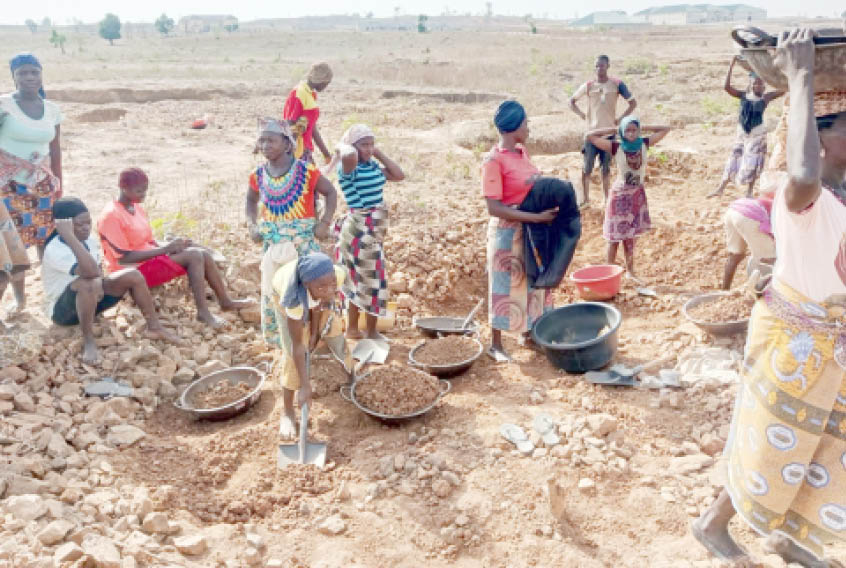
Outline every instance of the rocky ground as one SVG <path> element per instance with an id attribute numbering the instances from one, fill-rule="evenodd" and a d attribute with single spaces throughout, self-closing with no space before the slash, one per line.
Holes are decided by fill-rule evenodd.
<path id="1" fill-rule="evenodd" d="M 724 255 L 721 214 L 738 189 L 718 202 L 702 197 L 718 181 L 736 118 L 718 91 L 731 50 L 725 29 L 698 28 L 612 37 L 607 46 L 618 72 L 637 93 L 642 117 L 677 127 L 653 153 L 647 187 L 655 229 L 638 243 L 638 267 L 658 297 L 641 297 L 628 282 L 613 302 L 623 313 L 617 361 L 630 365 L 661 359 L 642 389 L 600 388 L 553 368 L 543 356 L 505 338 L 516 362 L 501 367 L 482 357 L 467 373 L 452 380 L 452 390 L 426 416 L 401 424 L 385 425 L 361 413 L 337 393 L 343 378 L 334 362 L 317 359 L 310 435 L 329 444 L 327 468 L 276 466 L 281 392 L 272 372 L 255 407 L 226 422 L 197 422 L 171 403 L 192 380 L 228 365 L 275 365 L 277 356 L 260 341 L 257 310 L 225 315 L 229 325 L 217 334 L 198 324 L 184 283 L 157 290 L 156 301 L 166 325 L 189 342 L 184 348 L 141 339 L 142 318 L 129 300 L 103 315 L 96 328 L 104 363 L 95 369 L 79 364 L 80 337 L 76 331 L 48 328 L 40 312 L 41 286 L 36 271 L 29 276 L 29 309 L 16 323 L 20 329 L 45 328 L 43 349 L 30 362 L 0 370 L 0 567 L 130 566 L 437 567 L 614 566 L 719 567 L 689 534 L 687 523 L 709 505 L 723 483 L 720 453 L 727 437 L 743 336 L 715 340 L 684 319 L 682 306 L 692 295 L 717 288 Z M 327 57 L 340 71 L 322 100 L 321 124 L 327 140 L 335 140 L 353 120 L 372 123 L 385 150 L 407 170 L 408 179 L 387 189 L 392 224 L 387 243 L 392 293 L 398 305 L 390 360 L 403 362 L 421 338 L 411 324 L 414 315 L 465 315 L 485 293 L 485 236 L 487 215 L 477 187 L 480 155 L 492 142 L 489 122 L 499 92 L 511 93 L 530 105 L 534 161 L 548 174 L 576 178 L 580 127 L 565 107 L 565 89 L 587 74 L 598 36 L 578 31 L 513 39 L 507 34 L 391 35 L 388 56 L 353 33 L 321 34 L 319 43 L 292 31 L 289 35 L 185 38 L 130 37 L 113 49 L 88 37 L 71 37 L 68 57 L 47 53 L 47 79 L 68 118 L 63 127 L 67 192 L 84 198 L 95 213 L 111 198 L 119 170 L 128 165 L 142 165 L 153 179 L 148 206 L 157 235 L 187 234 L 224 253 L 228 285 L 239 295 L 258 295 L 258 253 L 242 225 L 242 206 L 256 114 L 278 114 L 285 91 L 313 57 Z M 584 232 L 573 267 L 604 261 L 597 182 L 594 178 L 593 205 L 583 215 Z M 134 386 L 134 396 L 103 401 L 81 395 L 84 384 L 108 376 Z M 782 560 L 764 555 L 752 531 L 738 523 L 731 530 L 766 568 L 784 568 Z M 526 429 L 535 448 L 526 456 L 500 436 L 503 422 Z M 559 441 L 546 447 L 531 425 L 540 412 L 552 417 Z M 575 289 L 567 282 L 554 294 L 558 305 L 577 300 Z M 41 51 L 39 36 L 19 35 L 8 43 Z M 186 125 L 203 113 L 213 117 L 210 129 L 192 132 Z M 273 71 L 281 86 L 256 79 Z M 481 325 L 480 341 L 489 340 L 488 327 Z"/>

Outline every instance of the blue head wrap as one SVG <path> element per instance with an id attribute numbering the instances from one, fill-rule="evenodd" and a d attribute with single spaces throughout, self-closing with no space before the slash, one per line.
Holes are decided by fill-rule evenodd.
<path id="1" fill-rule="evenodd" d="M 518 129 L 526 118 L 526 113 L 524 108 L 520 103 L 515 100 L 505 100 L 498 108 L 494 117 L 494 122 L 498 130 L 503 133 L 507 133 L 512 132 Z"/>
<path id="2" fill-rule="evenodd" d="M 303 306 L 303 321 L 308 321 L 308 297 L 306 284 L 329 274 L 334 274 L 334 266 L 330 258 L 325 253 L 313 253 L 298 257 L 293 277 L 288 285 L 281 303 L 283 307 L 288 308 Z"/>
<path id="3" fill-rule="evenodd" d="M 15 70 L 24 65 L 32 65 L 42 70 L 42 65 L 36 56 L 30 53 L 21 53 L 13 57 L 10 61 L 10 72 L 14 75 Z M 46 95 L 43 88 L 39 88 L 39 94 L 42 98 L 46 98 Z"/>
<path id="4" fill-rule="evenodd" d="M 635 116 L 626 116 L 621 120 L 618 131 L 621 141 L 621 147 L 626 152 L 636 152 L 640 150 L 643 143 L 643 138 L 639 135 L 635 141 L 630 141 L 625 138 L 624 134 L 627 127 L 631 124 L 635 124 L 640 131 L 640 122 Z"/>

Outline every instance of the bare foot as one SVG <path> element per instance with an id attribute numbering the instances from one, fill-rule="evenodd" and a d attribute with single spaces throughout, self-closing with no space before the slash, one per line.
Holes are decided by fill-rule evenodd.
<path id="1" fill-rule="evenodd" d="M 508 354 L 502 347 L 498 347 L 490 346 L 486 352 L 488 356 L 492 359 L 497 363 L 508 363 L 512 362 L 512 358 Z"/>
<path id="2" fill-rule="evenodd" d="M 214 329 L 219 329 L 226 325 L 226 320 L 218 317 L 209 312 L 203 314 L 198 314 L 197 319 L 202 322 L 208 325 Z"/>
<path id="3" fill-rule="evenodd" d="M 842 568 L 843 566 L 839 561 L 826 559 L 821 560 L 808 551 L 798 546 L 795 542 L 785 535 L 774 533 L 769 536 L 764 542 L 762 547 L 765 552 L 769 554 L 775 554 L 781 557 L 787 564 L 797 563 L 807 568 Z"/>
<path id="4" fill-rule="evenodd" d="M 185 343 L 183 340 L 163 327 L 155 328 L 156 329 L 148 328 L 144 332 L 145 337 L 156 340 L 162 340 L 177 345 L 184 345 Z"/>
<path id="5" fill-rule="evenodd" d="M 745 551 L 738 546 L 727 531 L 727 528 L 720 528 L 708 523 L 705 519 L 707 513 L 690 524 L 691 533 L 712 555 L 721 560 L 725 560 L 738 561 L 748 557 Z"/>
<path id="6" fill-rule="evenodd" d="M 286 412 L 280 419 L 279 434 L 281 438 L 288 440 L 296 438 L 296 432 L 295 419 L 292 412 L 290 413 Z"/>
<path id="7" fill-rule="evenodd" d="M 253 307 L 258 303 L 253 299 L 243 299 L 241 300 L 229 300 L 225 302 L 222 302 L 219 304 L 222 310 L 226 311 L 237 310 Z"/>
<path id="8" fill-rule="evenodd" d="M 345 335 L 349 339 L 363 339 L 365 336 L 365 334 L 357 328 L 352 328 L 352 327 L 347 330 Z"/>
<path id="9" fill-rule="evenodd" d="M 82 362 L 88 365 L 95 366 L 99 364 L 100 360 L 98 349 L 93 337 L 91 340 L 86 340 L 84 345 L 82 357 Z"/>

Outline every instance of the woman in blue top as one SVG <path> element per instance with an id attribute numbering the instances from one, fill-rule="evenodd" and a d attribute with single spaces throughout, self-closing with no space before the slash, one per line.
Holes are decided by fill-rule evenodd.
<path id="1" fill-rule="evenodd" d="M 360 338 L 365 336 L 358 328 L 359 310 L 366 312 L 366 338 L 375 339 L 380 337 L 376 330 L 377 318 L 385 316 L 387 311 L 388 291 L 383 243 L 388 224 L 387 209 L 383 200 L 383 188 L 386 181 L 401 181 L 405 177 L 402 169 L 376 146 L 373 132 L 365 124 L 355 124 L 346 131 L 339 146 L 341 164 L 338 169 L 339 183 L 350 211 L 348 215 L 340 221 L 340 233 L 338 247 L 339 260 L 349 274 L 341 290 L 348 303 L 349 326 L 347 332 L 348 338 Z"/>

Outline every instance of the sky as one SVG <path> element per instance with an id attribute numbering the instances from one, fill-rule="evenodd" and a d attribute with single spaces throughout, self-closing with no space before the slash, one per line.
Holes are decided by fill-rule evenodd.
<path id="1" fill-rule="evenodd" d="M 2 0 L 3 7 L 0 11 L 0 24 L 20 24 L 30 18 L 39 22 L 46 16 L 59 24 L 72 23 L 75 18 L 87 23 L 99 21 L 107 11 L 115 13 L 124 21 L 137 22 L 153 22 L 162 12 L 175 19 L 190 14 L 231 14 L 244 21 L 262 18 L 276 18 L 358 13 L 362 15 L 372 12 L 377 17 L 393 17 L 396 7 L 404 14 L 418 14 L 439 15 L 448 10 L 453 13 L 482 13 L 485 9 L 485 0 L 450 0 L 439 5 L 436 0 L 320 0 L 316 2 L 288 0 L 181 0 L 164 1 L 160 0 L 30 0 L 24 1 Z M 679 3 L 681 0 L 593 0 L 589 2 L 569 2 L 558 0 L 528 0 L 504 2 L 493 0 L 494 14 L 522 16 L 530 13 L 536 17 L 566 18 L 581 17 L 593 11 L 622 10 L 631 13 L 653 6 Z M 845 8 L 843 0 L 752 0 L 745 3 L 767 9 L 770 17 L 798 16 L 811 17 L 835 17 Z M 734 0 L 714 3 L 733 3 L 738 0 Z M 695 3 L 704 0 L 691 0 Z"/>

